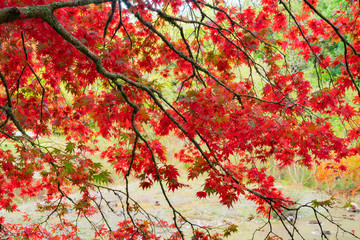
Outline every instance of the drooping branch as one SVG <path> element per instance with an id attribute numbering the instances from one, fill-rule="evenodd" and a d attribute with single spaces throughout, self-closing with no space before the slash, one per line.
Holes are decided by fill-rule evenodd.
<path id="1" fill-rule="evenodd" d="M 326 18 L 318 11 L 316 9 L 308 0 L 304 0 L 305 3 L 319 16 L 333 28 L 336 33 L 342 41 L 344 45 L 344 53 L 345 63 L 346 69 L 359 97 L 360 97 L 360 90 L 356 83 L 355 79 L 350 69 L 347 57 L 347 45 L 351 48 L 355 55 L 360 56 L 356 51 L 354 47 L 344 38 L 337 27 Z M 301 34 L 303 38 L 306 42 L 310 49 L 313 53 L 318 62 L 320 63 L 320 59 L 318 57 L 314 52 L 311 46 L 300 25 L 293 14 L 287 6 L 284 1 L 280 0 L 280 2 L 284 7 L 294 21 Z M 330 71 L 327 69 L 326 67 L 326 71 Z"/>
<path id="2" fill-rule="evenodd" d="M 70 34 L 58 21 L 53 14 L 49 15 L 43 16 L 43 19 L 58 33 L 81 52 L 91 59 L 94 63 L 98 72 L 107 78 L 112 80 L 115 85 L 120 89 L 122 88 L 121 84 L 116 79 L 121 79 L 130 84 L 136 87 L 146 91 L 152 98 L 162 111 L 166 113 L 168 117 L 172 119 L 187 136 L 187 133 L 181 125 L 180 123 L 175 120 L 154 95 L 154 91 L 155 92 L 161 95 L 162 94 L 155 90 L 150 87 L 134 81 L 123 75 L 119 73 L 114 73 L 110 72 L 103 67 L 101 58 L 95 54 L 84 45 L 77 39 Z M 186 222 L 193 226 L 194 224 L 187 221 L 186 218 L 182 216 L 182 214 L 173 207 L 165 192 L 164 186 L 162 184 L 160 174 L 158 171 L 153 153 L 151 148 L 144 137 L 137 130 L 137 134 L 142 141 L 144 141 L 152 154 L 152 158 L 154 162 L 155 167 L 164 196 L 166 198 L 169 205 L 172 209 L 174 214 L 174 221 L 176 221 L 176 215 L 178 215 Z M 191 137 L 191 140 L 196 146 L 202 154 L 202 155 L 210 165 L 211 162 L 201 148 L 199 143 L 197 143 L 195 139 Z M 135 109 L 138 107 L 129 101 L 129 105 Z M 178 229 L 180 233 L 180 228 L 178 228 Z M 215 169 L 215 166 L 212 167 Z M 126 94 L 124 97 L 126 98 Z"/>
<path id="3" fill-rule="evenodd" d="M 134 81 L 122 74 L 118 73 L 110 72 L 103 67 L 102 60 L 82 43 L 68 32 L 59 22 L 53 14 L 41 16 L 54 30 L 81 52 L 92 60 L 96 67 L 97 71 L 105 77 L 112 80 L 117 85 L 122 86 L 117 81 L 118 78 L 134 86 L 147 92 L 151 97 L 155 103 L 178 128 L 187 136 L 189 136 L 185 129 L 164 107 L 156 97 L 154 93 L 160 94 L 159 92 L 152 88 L 139 82 Z M 158 31 L 137 12 L 135 15 L 143 24 L 159 35 L 168 46 L 181 57 L 193 64 L 196 68 L 212 77 L 219 84 L 235 95 L 243 96 L 236 93 L 225 85 L 210 72 L 188 57 L 183 53 L 175 48 L 171 42 L 163 35 Z M 225 170 L 223 166 L 219 165 L 220 169 L 217 169 L 216 165 L 212 162 L 203 150 L 198 142 L 193 137 L 189 137 L 190 140 L 194 145 L 212 169 L 222 175 L 219 170 L 225 171 L 223 173 L 231 177 L 235 183 L 240 184 L 239 180 L 235 178 L 232 174 Z M 247 191 L 255 195 L 264 199 L 269 198 L 264 195 L 248 188 Z M 273 102 L 279 104 L 282 102 Z M 128 1 L 127 4 L 131 4 Z"/>
<path id="4" fill-rule="evenodd" d="M 27 134 L 23 127 L 16 117 L 11 108 L 6 106 L 0 105 L 0 109 L 3 110 L 10 119 L 14 124 L 19 131 L 21 132 L 22 136 L 23 137 L 27 140 L 31 142 L 33 142 L 32 141 L 31 137 Z"/>
<path id="5" fill-rule="evenodd" d="M 340 32 L 338 27 L 336 26 L 327 18 L 320 12 L 307 0 L 303 0 L 314 12 L 315 13 L 329 25 L 331 26 L 331 27 L 335 32 L 344 44 L 346 46 L 350 47 L 355 55 L 359 57 L 360 57 L 360 55 L 356 50 L 346 39 Z"/>
<path id="6" fill-rule="evenodd" d="M 54 10 L 66 7 L 75 7 L 87 5 L 92 4 L 99 4 L 113 1 L 111 0 L 76 0 L 74 1 L 62 1 L 51 3 L 46 5 L 42 5 L 23 7 L 11 7 L 0 9 L 0 24 L 12 22 L 17 20 L 35 18 L 42 18 L 46 15 L 52 14 Z"/>
<path id="7" fill-rule="evenodd" d="M 7 100 L 7 103 L 10 108 L 12 107 L 11 96 L 10 94 L 8 85 L 5 77 L 1 71 L 0 72 L 0 78 L 5 88 Z"/>
<path id="8" fill-rule="evenodd" d="M 280 2 L 283 6 L 286 11 L 294 22 L 296 26 L 300 32 L 300 33 L 302 37 L 305 41 L 309 49 L 313 54 L 316 60 L 316 61 L 320 63 L 321 61 L 316 53 L 315 53 L 313 48 L 310 43 L 308 38 L 306 37 L 304 32 L 301 26 L 292 12 L 283 0 L 280 0 Z M 326 67 L 326 70 L 329 74 L 330 75 L 329 71 Z M 316 70 L 316 65 L 315 68 Z"/>
<path id="9" fill-rule="evenodd" d="M 27 65 L 30 69 L 37 80 L 42 90 L 40 106 L 40 122 L 42 125 L 43 121 L 43 108 L 45 93 L 45 88 L 41 82 L 41 80 L 40 78 L 31 65 L 30 65 L 28 57 L 27 50 L 25 45 L 25 41 L 23 31 L 21 34 L 23 48 L 27 64 Z"/>

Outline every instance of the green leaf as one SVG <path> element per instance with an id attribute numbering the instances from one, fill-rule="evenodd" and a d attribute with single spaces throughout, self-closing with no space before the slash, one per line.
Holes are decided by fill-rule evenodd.
<path id="1" fill-rule="evenodd" d="M 204 190 L 205 193 L 210 196 L 211 195 L 215 193 L 217 191 L 214 189 L 209 187 L 205 187 Z"/>
<path id="2" fill-rule="evenodd" d="M 313 207 L 316 208 L 320 206 L 326 207 L 330 207 L 333 203 L 334 202 L 334 198 L 330 198 L 330 199 L 322 201 L 314 200 L 312 202 Z"/>
<path id="3" fill-rule="evenodd" d="M 110 179 L 110 171 L 109 173 L 106 169 L 106 171 L 100 172 L 100 173 L 93 176 L 93 180 L 98 183 L 105 183 L 105 184 L 109 183 Z"/>
<path id="4" fill-rule="evenodd" d="M 254 130 L 256 127 L 256 123 L 252 120 L 250 120 L 249 123 L 252 129 Z"/>
<path id="5" fill-rule="evenodd" d="M 224 237 L 228 237 L 229 236 L 233 233 L 237 232 L 238 230 L 238 228 L 237 230 L 238 226 L 234 224 L 231 224 L 228 228 L 224 230 Z"/>
<path id="6" fill-rule="evenodd" d="M 75 146 L 72 142 L 68 141 L 66 146 L 65 151 L 68 153 L 73 153 L 75 149 Z"/>
<path id="7" fill-rule="evenodd" d="M 71 162 L 67 162 L 64 164 L 65 172 L 66 173 L 71 173 L 75 172 L 75 168 L 74 170 L 73 165 Z"/>
<path id="8" fill-rule="evenodd" d="M 101 169 L 103 166 L 101 163 L 97 162 L 93 164 L 94 168 L 99 169 Z"/>
<path id="9" fill-rule="evenodd" d="M 312 204 L 314 208 L 316 208 L 320 206 L 320 202 L 315 199 L 315 200 L 312 201 Z"/>

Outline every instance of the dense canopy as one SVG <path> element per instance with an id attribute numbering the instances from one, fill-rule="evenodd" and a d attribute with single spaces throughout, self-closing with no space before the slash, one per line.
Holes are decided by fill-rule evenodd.
<path id="1" fill-rule="evenodd" d="M 217 239 L 223 237 L 189 221 L 176 208 L 168 196 L 169 192 L 179 191 L 188 185 L 180 179 L 203 179 L 202 190 L 192 193 L 201 199 L 216 195 L 221 204 L 230 207 L 243 196 L 255 202 L 259 212 L 268 215 L 282 215 L 281 210 L 292 204 L 292 199 L 285 198 L 280 190 L 274 186 L 275 179 L 267 170 L 270 160 L 279 170 L 292 164 L 310 167 L 329 161 L 337 164 L 336 171 L 346 170 L 340 159 L 359 153 L 358 139 L 360 44 L 360 9 L 358 1 L 278 0 L 245 1 L 205 0 L 73 0 L 68 1 L 46 0 L 9 0 L 0 2 L 0 106 L 1 112 L 0 137 L 3 142 L 0 152 L 0 210 L 17 211 L 15 198 L 44 196 L 39 210 L 48 212 L 49 217 L 41 222 L 27 225 L 10 223 L 0 216 L 0 236 L 25 237 L 32 239 L 77 239 L 77 224 L 67 221 L 66 213 L 71 207 L 80 218 L 88 219 L 97 237 L 118 239 Z M 139 181 L 139 188 L 148 189 L 159 184 L 167 208 L 171 209 L 173 218 L 167 223 L 146 214 L 138 203 L 133 202 L 128 186 L 130 181 Z M 102 211 L 101 200 L 109 203 L 101 193 L 107 190 L 117 194 L 124 204 L 123 219 L 113 228 Z M 169 156 L 162 139 L 167 136 L 176 136 L 181 146 L 174 156 Z M 60 133 L 63 140 L 61 144 L 48 144 L 44 139 Z M 172 233 L 168 236 L 155 234 L 153 227 L 161 224 Z M 113 183 L 114 175 L 126 181 L 125 189 L 117 189 Z M 46 222 L 55 217 L 60 218 L 61 224 L 49 228 Z M 102 224 L 98 225 L 90 220 L 93 214 L 102 214 Z M 225 237 L 237 228 L 231 224 L 225 232 Z M 81 192 L 81 199 L 72 198 L 74 191 Z M 191 226 L 192 234 L 184 233 L 184 226 Z M 4 143 L 14 143 L 14 149 L 5 148 Z M 290 238 L 301 232 L 289 230 Z M 145 217 L 137 217 L 140 211 Z"/>

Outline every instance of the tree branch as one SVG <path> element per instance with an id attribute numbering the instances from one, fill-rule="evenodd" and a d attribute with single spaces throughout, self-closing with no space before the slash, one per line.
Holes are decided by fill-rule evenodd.
<path id="1" fill-rule="evenodd" d="M 45 5 L 32 6 L 24 7 L 11 7 L 0 9 L 0 24 L 11 22 L 22 19 L 38 18 L 42 18 L 46 15 L 50 14 L 55 10 L 60 8 L 82 6 L 92 4 L 99 4 L 107 2 L 111 2 L 111 0 L 78 0 L 74 1 L 60 1 Z"/>

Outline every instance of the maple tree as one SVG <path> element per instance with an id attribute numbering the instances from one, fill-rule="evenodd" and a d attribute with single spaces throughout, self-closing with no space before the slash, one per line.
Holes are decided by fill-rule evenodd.
<path id="1" fill-rule="evenodd" d="M 0 101 L 1 117 L 0 136 L 3 140 L 16 142 L 15 152 L 2 148 L 0 152 L 0 208 L 16 212 L 15 195 L 34 197 L 44 193 L 45 200 L 39 209 L 49 212 L 49 217 L 59 216 L 63 223 L 53 229 L 68 229 L 68 235 L 45 229 L 41 224 L 24 225 L 7 223 L 0 216 L 0 231 L 3 236 L 37 239 L 77 239 L 77 225 L 65 220 L 64 213 L 68 207 L 74 208 L 79 217 L 86 218 L 102 210 L 97 201 L 105 197 L 94 195 L 94 189 L 99 191 L 109 190 L 124 198 L 124 221 L 112 228 L 103 214 L 103 226 L 91 225 L 97 237 L 105 236 L 112 239 L 128 239 L 132 238 L 161 239 L 152 230 L 155 225 L 173 229 L 170 239 L 184 239 L 183 225 L 190 225 L 195 239 L 221 239 L 219 234 L 212 235 L 208 230 L 189 221 L 173 205 L 168 196 L 168 191 L 176 191 L 187 186 L 179 180 L 179 171 L 176 166 L 167 162 L 166 149 L 158 139 L 171 133 L 187 143 L 176 155 L 177 159 L 188 166 L 187 178 L 191 180 L 205 175 L 203 190 L 195 193 L 200 199 L 216 194 L 222 203 L 230 208 L 242 195 L 258 204 L 258 212 L 281 215 L 281 209 L 293 204 L 274 185 L 275 178 L 267 173 L 264 163 L 273 158 L 279 168 L 293 164 L 299 164 L 308 167 L 325 161 L 336 162 L 339 169 L 345 169 L 340 160 L 359 152 L 357 143 L 359 126 L 353 126 L 341 135 L 335 133 L 330 117 L 336 116 L 344 123 L 350 123 L 359 116 L 360 33 L 359 5 L 358 1 L 344 1 L 327 17 L 317 8 L 318 0 L 305 0 L 295 3 L 291 0 L 262 0 L 256 8 L 225 1 L 173 0 L 136 1 L 126 0 L 9 0 L 0 2 L 0 76 L 1 80 Z M 172 212 L 174 221 L 170 223 L 159 221 L 146 213 L 131 197 L 128 187 L 130 176 L 137 178 L 144 189 L 159 184 L 165 200 Z M 98 152 L 102 160 L 111 163 L 114 172 L 124 177 L 127 190 L 122 191 L 106 186 L 112 182 L 111 172 L 87 156 Z M 52 134 L 54 128 L 66 137 L 66 147 L 44 144 L 41 139 Z M 299 69 L 295 71 L 286 59 L 294 55 L 312 68 L 314 76 Z M 96 146 L 99 136 L 114 144 L 104 150 Z M 70 194 L 73 189 L 80 191 L 83 197 L 75 201 Z M 236 225 L 231 225 L 225 232 L 225 236 L 236 230 Z M 147 220 L 135 218 L 135 212 L 141 212 Z M 332 44 L 336 45 L 331 51 L 325 48 Z M 151 136 L 145 132 L 150 129 L 155 135 Z M 302 234 L 297 230 L 289 235 Z M 40 173 L 40 179 L 32 177 Z"/>

